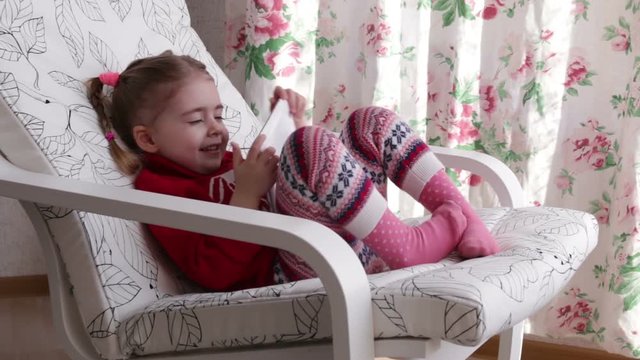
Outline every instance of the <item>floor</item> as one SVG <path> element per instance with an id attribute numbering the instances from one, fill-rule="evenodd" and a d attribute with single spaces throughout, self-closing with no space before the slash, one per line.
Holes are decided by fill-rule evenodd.
<path id="1" fill-rule="evenodd" d="M 0 359 L 7 360 L 70 360 L 63 351 L 56 336 L 52 323 L 50 302 L 48 297 L 24 297 L 20 298 L 0 298 Z"/>
<path id="2" fill-rule="evenodd" d="M 57 338 L 52 324 L 51 307 L 48 296 L 32 296 L 16 298 L 0 298 L 0 360 L 71 360 L 63 351 Z M 490 358 L 473 357 L 467 360 L 489 360 Z M 376 360 L 391 360 L 386 358 L 380 358 Z"/>

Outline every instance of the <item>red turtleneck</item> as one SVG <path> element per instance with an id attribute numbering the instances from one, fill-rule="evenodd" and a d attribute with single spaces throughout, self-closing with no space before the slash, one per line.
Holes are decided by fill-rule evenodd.
<path id="1" fill-rule="evenodd" d="M 154 225 L 147 225 L 151 233 L 178 267 L 192 280 L 204 287 L 214 291 L 228 291 L 270 285 L 274 283 L 273 265 L 276 253 L 275 249 L 258 245 Z M 228 204 L 235 189 L 232 159 L 232 153 L 226 151 L 220 168 L 212 174 L 202 175 L 185 168 L 159 155 L 147 154 L 143 168 L 137 177 L 134 184 L 136 189 L 223 204 Z M 262 202 L 261 210 L 269 209 L 266 198 Z"/>

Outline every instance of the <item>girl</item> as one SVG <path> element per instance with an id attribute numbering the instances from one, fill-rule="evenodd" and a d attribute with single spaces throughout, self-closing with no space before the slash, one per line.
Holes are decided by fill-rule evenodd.
<path id="1" fill-rule="evenodd" d="M 312 219 L 332 228 L 348 242 L 358 255 L 368 273 L 439 261 L 455 249 L 465 258 L 489 255 L 497 251 L 497 245 L 487 229 L 445 174 L 442 166 L 429 149 L 395 114 L 382 108 L 370 107 L 356 111 L 350 116 L 339 139 L 332 133 L 319 127 L 304 126 L 304 99 L 293 91 L 276 88 L 272 102 L 282 98 L 289 103 L 297 130 L 290 136 L 279 159 L 272 147 L 260 151 L 264 138 L 261 134 L 255 141 L 244 159 L 237 144 L 232 143 L 232 152 L 226 151 L 229 136 L 223 122 L 223 106 L 213 80 L 203 64 L 187 56 L 177 56 L 168 51 L 159 55 L 134 61 L 121 74 L 106 73 L 89 80 L 89 97 L 109 144 L 113 158 L 124 172 L 137 175 L 134 185 L 137 189 L 262 210 L 270 208 L 265 195 L 276 182 L 276 207 L 280 213 Z M 297 257 L 289 253 L 262 246 L 153 225 L 148 228 L 174 262 L 191 279 L 210 290 L 225 291 L 261 286 L 315 276 L 312 270 Z M 387 177 L 419 201 L 433 214 L 430 220 L 416 226 L 404 225 L 387 207 L 384 196 Z M 110 96 L 102 94 L 104 85 L 114 88 Z"/>

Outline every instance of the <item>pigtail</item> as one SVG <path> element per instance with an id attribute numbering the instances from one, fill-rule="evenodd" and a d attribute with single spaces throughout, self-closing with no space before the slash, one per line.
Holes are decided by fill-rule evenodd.
<path id="1" fill-rule="evenodd" d="M 110 153 L 116 164 L 121 171 L 128 175 L 135 174 L 141 166 L 141 162 L 139 156 L 128 149 L 122 147 L 116 139 L 113 125 L 107 109 L 110 108 L 111 102 L 108 96 L 103 95 L 103 83 L 98 76 L 88 80 L 87 86 L 88 88 L 88 98 L 90 102 L 97 114 L 99 124 L 109 144 Z"/>

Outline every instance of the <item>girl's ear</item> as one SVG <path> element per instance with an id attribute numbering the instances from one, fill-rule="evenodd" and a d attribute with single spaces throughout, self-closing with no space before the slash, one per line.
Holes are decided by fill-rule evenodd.
<path id="1" fill-rule="evenodd" d="M 132 130 L 134 139 L 139 148 L 148 153 L 156 153 L 159 149 L 159 148 L 154 141 L 150 132 L 149 128 L 143 125 L 135 125 Z"/>

